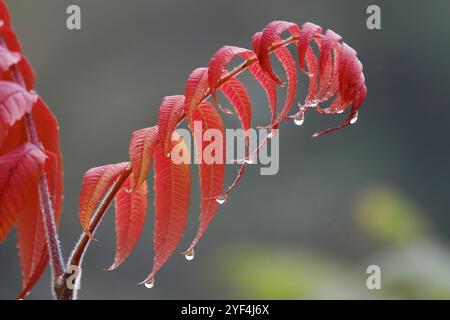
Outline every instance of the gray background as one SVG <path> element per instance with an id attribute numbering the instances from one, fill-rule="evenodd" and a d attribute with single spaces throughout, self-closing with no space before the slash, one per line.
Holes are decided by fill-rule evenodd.
<path id="1" fill-rule="evenodd" d="M 302 128 L 286 122 L 282 127 L 280 173 L 275 176 L 259 176 L 259 168 L 252 167 L 217 216 L 197 250 L 196 260 L 189 263 L 177 253 L 157 276 L 155 289 L 150 290 L 134 285 L 149 273 L 152 263 L 152 209 L 139 244 L 127 262 L 116 272 L 108 273 L 101 270 L 112 263 L 115 244 L 113 212 L 109 212 L 97 234 L 98 242 L 91 246 L 85 260 L 80 299 L 264 298 L 435 298 L 450 297 L 449 228 L 449 150 L 448 145 L 450 113 L 448 91 L 450 65 L 449 58 L 449 1 L 255 1 L 200 1 L 38 0 L 10 0 L 9 4 L 15 28 L 38 77 L 37 89 L 51 107 L 60 121 L 65 170 L 65 200 L 60 234 L 64 256 L 68 256 L 81 231 L 77 213 L 79 189 L 84 172 L 93 166 L 126 161 L 130 134 L 135 130 L 157 124 L 157 107 L 164 96 L 183 93 L 186 78 L 194 68 L 207 65 L 214 52 L 226 43 L 250 48 L 252 35 L 273 20 L 289 20 L 300 24 L 310 21 L 337 32 L 357 51 L 364 65 L 369 95 L 361 110 L 357 125 L 318 140 L 310 138 L 313 133 L 341 121 L 335 117 L 325 118 L 312 113 Z M 0 298 L 11 300 L 20 289 L 21 283 L 14 233 L 0 247 Z M 197 172 L 194 168 L 192 201 L 188 226 L 180 252 L 188 243 L 196 231 L 199 200 Z M 255 123 L 266 123 L 269 118 L 264 93 L 253 81 L 247 81 L 254 104 Z M 375 292 L 365 289 L 366 267 L 370 264 L 381 265 L 384 289 Z M 364 206 L 371 206 L 370 212 L 383 212 L 389 217 L 384 230 L 364 225 L 360 218 Z M 82 31 L 68 31 L 65 26 L 66 9 L 69 4 L 79 4 L 82 10 Z M 366 28 L 366 9 L 369 4 L 379 4 L 382 9 L 382 31 L 371 31 Z M 50 298 L 47 273 L 30 295 L 33 300 Z M 412 220 L 418 223 L 400 242 L 395 238 Z M 401 210 L 404 220 L 389 222 L 390 214 Z M 239 125 L 234 119 L 225 116 L 230 127 Z M 236 170 L 230 166 L 227 179 L 232 178 Z"/>

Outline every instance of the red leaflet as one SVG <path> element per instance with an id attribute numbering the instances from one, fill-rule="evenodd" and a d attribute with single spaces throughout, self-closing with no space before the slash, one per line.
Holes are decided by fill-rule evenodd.
<path id="1" fill-rule="evenodd" d="M 109 190 L 118 177 L 130 164 L 128 163 L 120 163 L 117 164 L 94 168 L 88 171 L 83 178 L 82 191 L 81 189 L 79 204 L 80 219 L 82 227 L 86 234 L 92 236 L 89 231 L 89 228 L 92 215 L 104 196 Z"/>
<path id="2" fill-rule="evenodd" d="M 318 100 L 322 101 L 326 101 L 331 97 L 335 95 L 339 87 L 339 70 L 341 50 L 341 44 L 337 43 L 333 50 L 333 62 L 328 64 L 328 69 L 324 72 L 324 76 L 321 77 L 320 84 L 317 96 L 318 96 Z"/>
<path id="3" fill-rule="evenodd" d="M 226 196 L 236 187 L 238 182 L 241 178 L 245 170 L 247 162 L 249 159 L 249 138 L 250 140 L 249 131 L 251 124 L 252 115 L 251 102 L 247 90 L 243 84 L 236 78 L 232 78 L 222 85 L 221 89 L 225 96 L 227 97 L 234 107 L 239 117 L 242 127 L 244 131 L 246 148 L 245 158 L 240 170 L 232 185 L 228 188 L 226 192 Z"/>
<path id="4" fill-rule="evenodd" d="M 358 59 L 357 60 L 356 51 L 351 48 L 345 43 L 342 46 L 342 50 L 340 64 L 340 74 L 339 78 L 340 88 L 340 92 L 341 96 L 345 102 L 351 102 L 354 96 L 353 90 L 361 78 L 362 72 L 362 65 Z"/>
<path id="5" fill-rule="evenodd" d="M 196 141 L 197 155 L 197 159 L 202 159 L 199 167 L 201 198 L 201 212 L 199 220 L 200 223 L 197 234 L 189 248 L 186 252 L 192 253 L 194 248 L 202 237 L 217 211 L 219 206 L 215 199 L 222 194 L 223 190 L 225 169 L 225 141 L 209 141 L 211 137 L 207 137 L 205 133 L 209 130 L 216 130 L 224 140 L 225 136 L 224 126 L 220 116 L 217 112 L 212 104 L 205 102 L 198 106 L 193 115 L 194 121 L 198 121 L 202 123 L 202 129 L 201 136 L 204 137 L 203 142 Z M 208 161 L 207 157 L 213 152 L 211 148 L 215 149 L 215 157 L 218 161 L 216 162 Z M 218 143 L 218 148 L 214 148 L 214 143 Z"/>
<path id="6" fill-rule="evenodd" d="M 159 130 L 159 140 L 163 145 L 163 152 L 167 155 L 170 151 L 172 134 L 177 127 L 178 123 L 182 116 L 184 111 L 184 104 L 185 100 L 184 96 L 179 95 L 173 96 L 165 97 L 160 107 L 158 124 Z"/>
<path id="7" fill-rule="evenodd" d="M 20 54 L 9 51 L 8 49 L 2 46 L 0 46 L 0 71 L 4 72 L 8 70 L 11 66 L 17 64 L 20 60 L 21 58 Z"/>
<path id="8" fill-rule="evenodd" d="M 337 69 L 336 64 L 333 65 L 332 52 L 335 56 L 339 54 L 339 49 L 340 44 L 338 42 L 342 39 L 339 35 L 330 30 L 328 30 L 323 38 L 319 41 L 320 47 L 319 68 L 320 80 L 318 92 L 317 97 L 318 102 L 324 101 L 330 96 L 328 90 L 331 84 L 334 69 Z"/>
<path id="9" fill-rule="evenodd" d="M 271 110 L 272 117 L 271 118 L 271 123 L 275 122 L 277 103 L 277 93 L 276 82 L 268 75 L 264 72 L 260 65 L 258 61 L 256 61 L 248 67 L 249 71 L 260 84 L 264 89 L 267 95 L 269 102 L 269 106 Z M 253 47 L 259 51 L 261 33 L 257 33 L 253 38 Z M 249 59 L 255 54 L 253 53 L 249 54 L 244 52 L 243 56 L 245 59 Z"/>
<path id="10" fill-rule="evenodd" d="M 338 43 L 342 38 L 342 37 L 331 30 L 327 30 L 325 36 L 321 39 L 320 44 L 320 53 L 319 64 L 320 76 L 322 77 L 327 69 L 330 69 L 331 59 L 331 54 L 334 49 Z"/>
<path id="11" fill-rule="evenodd" d="M 112 266 L 108 268 L 108 271 L 112 271 L 121 265 L 126 259 L 134 248 L 141 235 L 145 221 L 147 210 L 147 199 L 148 193 L 147 184 L 145 181 L 136 189 L 130 192 L 133 180 L 131 176 L 125 182 L 115 197 L 115 207 L 116 217 L 115 221 L 117 238 L 116 241 L 116 254 L 114 262 Z"/>
<path id="12" fill-rule="evenodd" d="M 188 208 L 189 208 L 190 190 L 191 181 L 190 176 L 189 151 L 182 140 L 178 143 L 174 142 L 172 146 L 180 151 L 179 155 L 184 159 L 184 163 L 178 164 L 174 164 L 172 158 L 168 158 L 163 152 L 161 144 L 157 145 L 154 155 L 155 159 L 154 165 L 155 175 L 154 187 L 155 197 L 154 203 L 155 209 L 154 241 L 155 253 L 152 272 L 144 282 L 149 286 L 153 284 L 154 278 L 156 274 L 174 252 L 180 241 L 186 225 Z"/>
<path id="13" fill-rule="evenodd" d="M 233 46 L 224 46 L 217 52 L 211 60 L 208 69 L 208 73 L 209 85 L 212 99 L 218 104 L 216 96 L 216 92 L 220 78 L 225 71 L 227 65 L 237 56 L 241 56 L 244 54 L 249 54 L 254 55 L 254 53 L 250 50 Z"/>
<path id="14" fill-rule="evenodd" d="M 30 194 L 35 190 L 41 174 L 45 160 L 45 155 L 36 147 L 27 143 L 15 150 L 0 158 L 0 241 L 4 241 L 10 229 L 16 221 L 18 215 L 22 210 Z"/>
<path id="15" fill-rule="evenodd" d="M 8 129 L 17 121 L 23 117 L 25 113 L 29 113 L 37 99 L 37 95 L 27 92 L 20 86 L 14 83 L 7 81 L 0 81 L 0 146 L 5 137 Z"/>
<path id="16" fill-rule="evenodd" d="M 190 127 L 193 128 L 192 117 L 193 111 L 202 100 L 205 96 L 209 88 L 208 77 L 208 68 L 198 68 L 193 71 L 190 75 L 187 81 L 185 92 L 185 113 Z"/>
<path id="17" fill-rule="evenodd" d="M 312 39 L 322 33 L 322 28 L 312 23 L 306 22 L 302 27 L 299 34 L 299 40 L 297 41 L 298 53 L 298 61 L 301 69 L 304 74 L 305 72 L 305 58 L 308 51 L 312 51 L 311 45 L 310 43 Z M 308 71 L 311 72 L 311 70 Z"/>
<path id="18" fill-rule="evenodd" d="M 260 44 L 259 49 L 254 47 L 254 51 L 257 53 L 259 62 L 260 62 L 261 66 L 278 84 L 282 84 L 282 82 L 279 78 L 274 72 L 271 64 L 269 55 L 271 47 L 276 41 L 279 41 L 281 34 L 287 31 L 291 33 L 292 36 L 298 36 L 300 32 L 299 27 L 295 24 L 290 22 L 282 21 L 274 21 L 267 26 L 262 32 Z"/>
<path id="19" fill-rule="evenodd" d="M 133 133 L 130 145 L 129 151 L 131 164 L 133 169 L 133 181 L 132 190 L 136 189 L 144 183 L 147 177 L 148 173 L 152 160 L 154 149 L 158 139 L 158 125 L 150 128 L 142 129 Z"/>
<path id="20" fill-rule="evenodd" d="M 22 49 L 14 31 L 12 30 L 10 26 L 4 25 L 6 26 L 0 27 L 0 38 L 1 36 L 0 45 L 3 47 L 8 49 L 12 52 L 18 53 L 22 53 Z M 32 90 L 34 86 L 35 82 L 35 75 L 27 59 L 22 55 L 21 58 L 17 65 L 20 75 L 23 79 L 25 83 L 27 90 Z M 13 80 L 9 74 L 2 80 Z"/>
<path id="21" fill-rule="evenodd" d="M 281 63 L 286 73 L 288 86 L 286 96 L 285 103 L 281 112 L 279 118 L 278 122 L 283 120 L 288 113 L 291 109 L 295 101 L 296 96 L 297 84 L 297 69 L 295 63 L 295 61 L 292 56 L 290 52 L 287 48 L 283 47 L 276 50 L 275 53 L 276 56 Z"/>
<path id="22" fill-rule="evenodd" d="M 39 264 L 41 258 L 48 259 L 46 248 L 45 234 L 40 207 L 39 196 L 36 188 L 29 197 L 25 205 L 26 206 L 19 216 L 17 223 L 18 230 L 17 233 L 19 254 L 22 271 L 22 277 L 23 287 L 26 287 L 29 283 Z"/>
<path id="23" fill-rule="evenodd" d="M 231 103 L 235 109 L 238 115 L 243 129 L 246 135 L 251 126 L 252 111 L 251 106 L 251 101 L 248 92 L 246 88 L 241 81 L 236 78 L 232 78 L 222 85 L 220 89 L 227 98 Z"/>
<path id="24" fill-rule="evenodd" d="M 309 82 L 307 95 L 306 100 L 306 104 L 316 105 L 316 99 L 318 86 L 319 76 L 318 64 L 318 60 L 311 47 L 308 47 L 306 53 L 306 62 L 308 69 L 308 75 L 310 79 Z"/>

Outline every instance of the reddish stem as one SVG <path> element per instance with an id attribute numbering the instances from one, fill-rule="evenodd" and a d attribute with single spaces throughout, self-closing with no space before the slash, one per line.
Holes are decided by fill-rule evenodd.
<path id="1" fill-rule="evenodd" d="M 44 227 L 47 241 L 47 245 L 51 268 L 53 281 L 55 281 L 64 274 L 64 265 L 61 251 L 58 238 L 56 225 L 54 217 L 54 212 L 50 195 L 45 171 L 43 171 L 38 185 L 40 200 L 41 211 L 43 216 Z M 41 144 L 37 134 L 35 124 L 31 114 L 26 114 L 25 120 L 30 142 L 40 148 Z"/>
<path id="2" fill-rule="evenodd" d="M 53 288 L 59 280 L 64 275 L 64 264 L 56 227 L 55 216 L 45 171 L 44 169 L 39 180 L 38 188 L 41 210 L 43 218 L 45 234 L 46 235 L 47 247 L 52 275 Z M 33 117 L 31 113 L 25 115 L 25 123 L 30 142 L 39 148 L 42 148 Z M 26 86 L 21 74 L 15 66 L 13 69 L 13 77 L 18 84 L 25 88 Z M 54 296 L 58 299 L 57 295 L 54 291 Z"/>

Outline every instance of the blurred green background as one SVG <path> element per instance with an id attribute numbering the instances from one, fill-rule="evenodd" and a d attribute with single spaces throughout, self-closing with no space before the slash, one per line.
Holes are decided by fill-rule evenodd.
<path id="1" fill-rule="evenodd" d="M 68 256 L 81 231 L 77 215 L 79 190 L 84 172 L 93 166 L 126 161 L 130 134 L 135 130 L 156 124 L 158 106 L 164 96 L 183 93 L 186 78 L 194 68 L 207 65 L 214 52 L 225 44 L 250 47 L 252 35 L 273 20 L 289 20 L 300 24 L 309 21 L 334 30 L 357 51 L 364 66 L 369 94 L 356 125 L 320 139 L 311 139 L 313 133 L 342 121 L 336 117 L 325 118 L 311 113 L 302 128 L 288 122 L 282 125 L 280 171 L 276 176 L 260 176 L 256 165 L 249 169 L 241 184 L 222 208 L 198 248 L 194 262 L 187 262 L 182 255 L 175 255 L 158 275 L 154 288 L 149 290 L 135 284 L 149 273 L 152 263 L 152 209 L 140 242 L 128 261 L 117 271 L 110 273 L 101 270 L 113 261 L 115 244 L 113 211 L 108 213 L 85 259 L 80 299 L 351 299 L 391 299 L 450 298 L 449 163 L 450 151 L 448 145 L 450 113 L 448 91 L 450 71 L 449 53 L 450 5 L 449 1 L 351 1 L 249 0 L 245 1 L 43 0 L 10 0 L 9 4 L 15 28 L 38 76 L 38 90 L 59 118 L 65 162 L 65 204 L 60 232 L 64 255 Z M 13 299 L 21 286 L 20 272 L 14 237 L 12 233 L 8 240 L 0 246 L 0 299 Z M 183 250 L 196 232 L 199 202 L 197 170 L 193 169 L 193 189 L 188 228 L 179 251 Z M 255 124 L 266 123 L 269 115 L 264 93 L 253 80 L 247 82 L 253 101 Z M 65 28 L 66 9 L 69 4 L 79 4 L 82 11 L 82 31 L 70 31 Z M 377 3 L 382 9 L 382 31 L 371 31 L 366 28 L 366 7 Z M 378 265 L 381 269 L 381 290 L 367 290 L 368 265 Z M 50 299 L 48 272 L 28 298 Z M 235 119 L 226 116 L 227 126 L 239 126 Z M 233 178 L 238 168 L 228 167 L 228 180 Z M 304 82 L 298 93 L 304 95 Z"/>

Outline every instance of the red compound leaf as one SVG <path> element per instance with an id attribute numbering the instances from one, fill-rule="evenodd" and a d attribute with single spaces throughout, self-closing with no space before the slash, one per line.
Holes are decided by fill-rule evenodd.
<path id="1" fill-rule="evenodd" d="M 297 45 L 300 70 L 309 77 L 308 91 L 299 112 L 294 117 L 298 124 L 303 122 L 307 108 L 312 108 L 322 114 L 342 113 L 350 109 L 349 115 L 340 126 L 323 131 L 316 136 L 342 128 L 357 121 L 358 111 L 367 95 L 362 65 L 353 49 L 342 43 L 339 35 L 329 29 L 324 36 L 321 27 L 307 22 L 300 28 L 294 23 L 276 20 L 252 38 L 254 51 L 232 46 L 222 47 L 212 58 L 208 67 L 195 69 L 188 78 L 184 96 L 166 97 L 161 105 L 159 115 L 159 132 L 157 127 L 135 132 L 131 143 L 130 152 L 134 184 L 139 187 L 145 181 L 153 154 L 155 171 L 155 226 L 154 231 L 155 253 L 152 272 L 143 283 L 151 288 L 155 276 L 173 253 L 179 243 L 186 224 L 186 218 L 189 205 L 190 178 L 189 165 L 175 161 L 180 150 L 185 156 L 189 153 L 185 146 L 172 140 L 172 135 L 185 118 L 194 137 L 198 159 L 204 160 L 204 153 L 212 149 L 213 141 L 199 141 L 197 137 L 207 133 L 211 129 L 216 129 L 224 136 L 224 127 L 221 119 L 213 104 L 207 101 L 211 97 L 221 110 L 231 114 L 217 103 L 217 91 L 221 91 L 235 109 L 245 135 L 245 158 L 237 176 L 229 188 L 224 193 L 224 163 L 199 162 L 201 201 L 201 210 L 197 234 L 185 254 L 190 259 L 194 254 L 193 250 L 206 231 L 217 212 L 219 203 L 223 203 L 242 177 L 247 164 L 251 163 L 264 145 L 273 135 L 268 136 L 250 157 L 249 131 L 252 125 L 252 105 L 245 85 L 236 77 L 247 69 L 266 91 L 272 116 L 270 128 L 278 128 L 281 122 L 292 117 L 288 115 L 295 102 L 298 72 L 294 59 L 286 46 L 293 43 Z M 286 73 L 287 90 L 285 102 L 277 118 L 277 85 L 284 84 L 274 72 L 270 59 L 271 54 L 275 55 Z M 231 71 L 226 71 L 227 67 L 237 56 L 245 61 Z M 8 136 L 4 148 L 8 148 L 16 142 Z M 121 172 L 121 182 L 127 178 L 130 170 Z M 318 105 L 333 99 L 327 109 Z M 284 32 L 289 32 L 291 36 L 285 39 L 280 38 Z M 126 257 L 132 249 L 130 244 L 126 252 Z M 141 234 L 139 228 L 135 234 Z"/>

